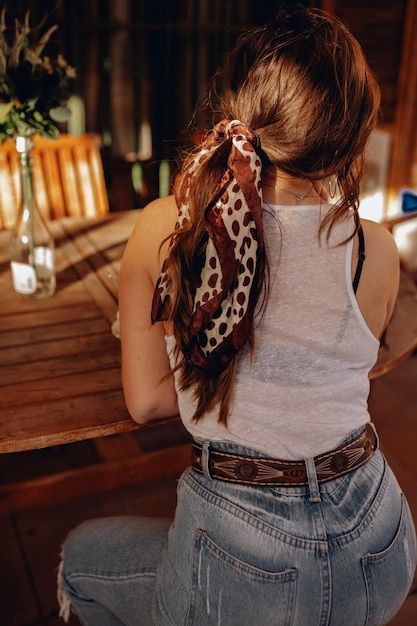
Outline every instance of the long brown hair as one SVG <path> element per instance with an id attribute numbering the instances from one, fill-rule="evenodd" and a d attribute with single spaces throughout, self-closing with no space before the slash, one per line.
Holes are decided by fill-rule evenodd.
<path id="1" fill-rule="evenodd" d="M 209 128 L 223 119 L 239 119 L 259 137 L 262 150 L 260 154 L 264 164 L 276 166 L 292 175 L 317 180 L 333 175 L 337 176 L 340 198 L 326 215 L 320 228 L 329 234 L 333 224 L 346 216 L 348 210 L 353 209 L 357 215 L 363 153 L 370 133 L 377 123 L 380 103 L 380 92 L 359 44 L 348 30 L 338 19 L 319 10 L 298 7 L 280 13 L 272 22 L 243 34 L 227 58 L 224 68 L 215 75 L 206 104 L 206 116 Z M 214 147 L 202 154 L 198 147 L 185 160 L 174 186 L 178 204 L 183 199 L 186 188 L 190 220 L 176 231 L 167 263 L 169 270 L 171 293 L 171 314 L 179 355 L 186 355 L 194 295 L 199 281 L 208 236 L 204 225 L 204 211 L 226 168 L 231 144 L 229 138 L 220 138 Z M 226 424 L 233 387 L 236 366 L 235 358 L 217 378 L 209 378 L 196 371 L 184 356 L 179 363 L 181 389 L 193 389 L 196 401 L 195 421 L 199 419 L 208 411 L 218 406 L 220 423 Z M 265 271 L 261 274 L 254 295 L 261 302 L 264 289 Z M 198 154 L 198 165 L 190 176 L 190 165 L 196 163 Z M 253 329 L 249 342 L 253 346 Z"/>

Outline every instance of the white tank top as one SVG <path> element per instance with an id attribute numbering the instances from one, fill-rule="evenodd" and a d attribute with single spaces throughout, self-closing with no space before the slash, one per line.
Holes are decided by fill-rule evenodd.
<path id="1" fill-rule="evenodd" d="M 328 206 L 283 207 L 264 204 L 263 219 L 270 278 L 270 291 L 266 307 L 256 321 L 254 358 L 250 359 L 249 349 L 244 349 L 238 357 L 238 365 L 233 397 L 227 427 L 218 424 L 216 412 L 206 414 L 196 423 L 192 421 L 195 405 L 192 391 L 182 392 L 177 388 L 180 413 L 184 425 L 196 440 L 228 441 L 258 450 L 273 457 L 292 460 L 310 457 L 333 449 L 352 431 L 369 421 L 367 402 L 369 391 L 369 373 L 377 358 L 379 342 L 370 331 L 359 309 L 352 286 L 351 265 L 353 242 L 343 245 L 337 245 L 345 240 L 353 230 L 353 215 L 333 227 L 329 244 L 318 240 L 318 228 Z M 171 366 L 175 365 L 173 353 L 175 338 L 169 335 L 166 339 Z"/>

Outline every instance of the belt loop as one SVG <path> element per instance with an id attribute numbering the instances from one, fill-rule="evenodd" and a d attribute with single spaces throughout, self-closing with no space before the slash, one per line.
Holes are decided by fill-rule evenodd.
<path id="1" fill-rule="evenodd" d="M 306 467 L 307 478 L 308 482 L 310 495 L 309 498 L 310 502 L 320 502 L 320 494 L 319 487 L 314 459 L 310 457 L 305 459 L 304 460 Z"/>
<path id="2" fill-rule="evenodd" d="M 376 452 L 379 448 L 379 444 L 380 444 L 379 440 L 379 436 L 377 432 L 375 424 L 373 422 L 369 422 L 368 424 L 372 429 L 375 435 L 375 437 L 374 452 Z"/>
<path id="3" fill-rule="evenodd" d="M 209 441 L 203 441 L 202 444 L 202 455 L 201 462 L 203 474 L 208 479 L 212 480 L 212 477 L 210 473 L 209 466 L 210 443 Z"/>

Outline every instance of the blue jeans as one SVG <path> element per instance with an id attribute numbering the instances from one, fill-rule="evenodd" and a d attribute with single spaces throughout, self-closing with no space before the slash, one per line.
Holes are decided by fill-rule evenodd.
<path id="1" fill-rule="evenodd" d="M 184 473 L 178 486 L 178 503 L 174 522 L 155 519 L 120 517 L 89 521 L 71 532 L 64 545 L 59 580 L 62 615 L 69 610 L 70 601 L 84 626 L 156 625 L 161 626 L 253 626 L 382 626 L 394 616 L 404 601 L 412 582 L 416 561 L 416 542 L 414 526 L 407 503 L 381 452 L 377 451 L 369 462 L 349 475 L 318 485 L 313 464 L 308 460 L 309 487 L 271 488 L 241 486 L 212 479 L 189 470 Z M 243 454 L 257 454 L 237 445 L 216 444 L 217 449 Z"/>

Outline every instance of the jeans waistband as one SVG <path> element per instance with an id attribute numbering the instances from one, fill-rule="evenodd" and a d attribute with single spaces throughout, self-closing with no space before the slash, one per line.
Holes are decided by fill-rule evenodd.
<path id="1" fill-rule="evenodd" d="M 212 478 L 244 485 L 261 486 L 304 486 L 308 484 L 307 468 L 304 460 L 292 461 L 269 458 L 240 455 L 208 448 L 207 455 L 203 454 L 203 445 L 194 441 L 192 445 L 192 468 L 199 473 L 208 473 Z M 370 459 L 378 445 L 376 433 L 372 425 L 368 424 L 360 434 L 347 443 L 329 452 L 316 456 L 313 460 L 318 483 L 326 482 L 348 473 L 360 467 Z"/>

